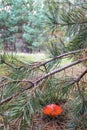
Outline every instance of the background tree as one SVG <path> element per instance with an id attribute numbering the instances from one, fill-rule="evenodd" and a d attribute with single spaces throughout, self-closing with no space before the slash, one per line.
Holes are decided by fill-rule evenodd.
<path id="1" fill-rule="evenodd" d="M 18 45 L 19 47 L 19 51 L 27 51 L 23 49 L 27 47 L 28 51 L 30 50 L 28 49 L 29 47 L 31 51 L 33 47 L 34 48 L 35 48 L 41 45 L 43 41 L 42 35 L 42 31 L 44 24 L 44 15 L 43 6 L 41 1 L 37 2 L 34 0 L 27 0 L 29 1 L 19 0 L 21 1 L 17 0 L 12 1 L 6 0 L 8 1 L 1 1 L 0 6 L 1 4 L 1 8 L 0 12 L 1 12 L 0 18 L 0 22 L 1 38 L 0 38 L 2 43 L 3 43 L 5 49 L 5 46 L 11 46 L 11 43 L 15 48 L 12 49 L 14 50 L 18 50 Z"/>

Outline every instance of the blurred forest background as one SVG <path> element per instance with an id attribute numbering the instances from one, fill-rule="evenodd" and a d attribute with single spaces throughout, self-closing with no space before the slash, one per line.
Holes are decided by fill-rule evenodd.
<path id="1" fill-rule="evenodd" d="M 0 0 L 0 129 L 3 130 L 87 130 L 87 0 Z M 57 104 L 62 107 L 63 111 L 61 115 L 54 118 L 52 117 L 45 116 L 42 111 L 44 106 L 53 103 Z"/>

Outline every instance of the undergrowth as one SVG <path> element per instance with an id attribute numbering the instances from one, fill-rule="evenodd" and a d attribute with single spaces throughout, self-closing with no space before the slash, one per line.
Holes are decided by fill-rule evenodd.
<path id="1" fill-rule="evenodd" d="M 46 66 L 38 68 L 37 66 L 35 69 L 31 68 L 36 66 L 37 64 L 34 62 L 26 64 L 22 62 L 21 62 L 15 58 L 12 59 L 12 61 L 8 62 L 7 58 L 3 57 L 3 65 L 4 63 L 7 69 L 8 67 L 8 73 L 3 76 L 0 77 L 0 84 L 1 82 L 0 91 L 0 123 L 3 125 L 0 127 L 9 130 L 46 130 L 51 129 L 51 127 L 55 130 L 72 130 L 70 129 L 77 130 L 86 130 L 87 128 L 87 122 L 86 124 L 87 116 L 87 88 L 86 84 L 87 84 L 86 76 L 85 75 L 79 83 L 80 84 L 74 83 L 76 84 L 71 84 L 75 79 L 72 75 L 68 75 L 65 71 L 61 71 L 57 74 L 51 75 L 47 78 L 42 80 L 42 81 L 37 84 L 31 85 L 45 74 L 46 75 L 47 74 L 49 69 L 47 69 L 46 70 Z M 60 105 L 63 109 L 63 111 L 62 115 L 54 118 L 45 117 L 42 111 L 43 107 L 48 104 L 52 104 L 53 103 Z M 54 69 L 51 66 L 51 70 Z M 47 64 L 47 68 L 50 66 L 48 65 Z"/>

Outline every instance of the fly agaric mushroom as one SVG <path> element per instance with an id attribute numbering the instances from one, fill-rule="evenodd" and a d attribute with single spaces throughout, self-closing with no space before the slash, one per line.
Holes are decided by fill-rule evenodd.
<path id="1" fill-rule="evenodd" d="M 61 107 L 59 105 L 53 104 L 48 104 L 50 105 L 46 105 L 43 109 L 43 114 L 49 116 L 55 117 L 56 116 L 61 115 L 62 111 L 63 111 Z"/>

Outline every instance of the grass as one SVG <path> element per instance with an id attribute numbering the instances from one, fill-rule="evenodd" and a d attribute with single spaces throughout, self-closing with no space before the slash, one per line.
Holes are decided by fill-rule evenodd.
<path id="1" fill-rule="evenodd" d="M 34 53 L 36 54 L 33 53 L 31 54 L 19 53 L 14 56 L 18 57 L 16 58 L 22 61 L 23 60 L 25 62 L 43 62 L 47 60 L 49 60 L 49 59 L 47 55 L 48 54 L 42 53 Z M 63 58 L 60 65 L 63 66 L 68 64 L 72 62 L 72 59 L 66 58 L 64 60 Z"/>
<path id="2" fill-rule="evenodd" d="M 30 61 L 28 62 L 32 61 L 33 62 L 42 61 L 46 58 L 46 54 L 44 53 L 31 53 L 33 54 L 25 53 L 8 53 L 7 55 L 12 57 L 16 57 L 18 59 L 22 61 L 23 60 L 24 61 L 28 61 L 26 62 Z"/>

